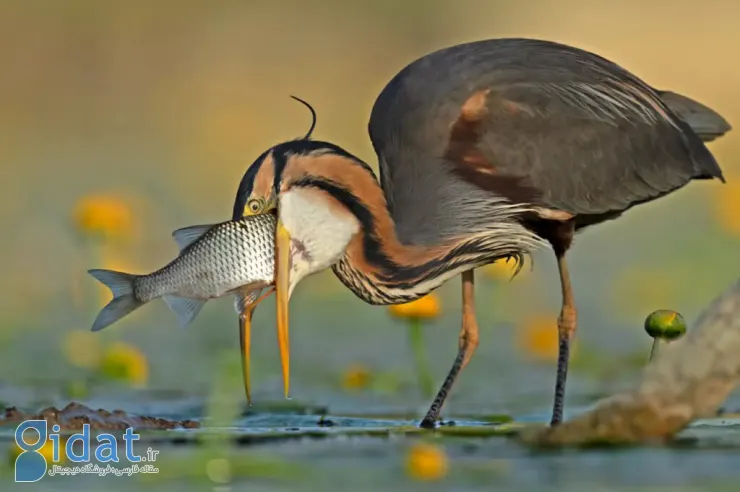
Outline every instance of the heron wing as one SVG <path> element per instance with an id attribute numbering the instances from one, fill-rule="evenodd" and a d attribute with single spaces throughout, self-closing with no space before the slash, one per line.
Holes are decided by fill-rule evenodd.
<path id="1" fill-rule="evenodd" d="M 657 92 L 621 67 L 590 53 L 555 43 L 527 40 L 494 40 L 461 45 L 436 52 L 409 65 L 385 87 L 375 104 L 368 129 L 379 159 L 380 177 L 399 231 L 408 241 L 431 241 L 435 233 L 440 235 L 483 226 L 488 217 L 487 212 L 502 203 L 529 203 L 578 215 L 617 212 L 665 194 L 686 184 L 690 179 L 722 177 L 718 165 L 699 137 L 663 102 Z"/>
<path id="2" fill-rule="evenodd" d="M 650 89 L 621 81 L 617 83 L 521 83 L 491 90 L 487 95 L 485 114 L 477 123 L 476 136 L 464 135 L 457 150 L 447 154 L 456 172 L 470 182 L 514 200 L 530 200 L 539 205 L 576 214 L 602 214 L 625 210 L 631 206 L 663 195 L 688 183 L 691 179 L 722 177 L 717 163 L 701 141 L 682 120 L 675 117 Z M 520 178 L 518 184 L 511 186 L 510 177 Z M 456 145 L 452 135 L 450 145 Z"/>

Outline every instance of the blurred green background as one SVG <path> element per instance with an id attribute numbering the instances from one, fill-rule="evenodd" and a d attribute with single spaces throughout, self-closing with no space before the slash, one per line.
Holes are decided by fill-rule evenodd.
<path id="1" fill-rule="evenodd" d="M 439 48 L 478 39 L 515 36 L 545 38 L 591 50 L 624 66 L 657 88 L 676 91 L 716 109 L 735 126 L 740 125 L 739 2 L 592 2 L 583 0 L 337 1 L 183 1 L 5 0 L 0 3 L 0 162 L 3 168 L 0 204 L 2 273 L 0 283 L 0 402 L 31 405 L 43 402 L 89 401 L 97 394 L 87 386 L 91 374 L 113 359 L 131 367 L 129 379 L 149 395 L 209 396 L 225 365 L 238 368 L 237 329 L 231 298 L 211 302 L 187 330 L 181 330 L 163 303 L 155 302 L 101 333 L 85 333 L 109 296 L 85 271 L 101 267 L 142 273 L 155 270 L 177 254 L 170 232 L 182 226 L 228 219 L 239 180 L 250 163 L 271 144 L 304 134 L 310 122 L 307 111 L 287 96 L 293 94 L 309 101 L 319 113 L 315 137 L 339 144 L 376 166 L 366 127 L 373 102 L 388 80 L 409 62 Z M 572 405 L 584 404 L 635 377 L 651 346 L 641 327 L 645 316 L 657 308 L 676 309 L 692 322 L 702 307 L 738 276 L 740 262 L 740 141 L 734 131 L 710 145 L 724 171 L 728 183 L 700 182 L 580 235 L 569 257 L 581 322 L 567 400 Z M 429 400 L 419 389 L 404 323 L 382 308 L 363 304 L 326 271 L 301 283 L 291 301 L 292 397 L 345 413 L 390 412 L 422 413 Z M 534 265 L 509 283 L 506 266 L 489 268 L 479 277 L 478 308 L 481 330 L 481 346 L 450 397 L 446 414 L 509 412 L 518 415 L 548 411 L 555 374 L 555 322 L 561 297 L 551 252 L 535 254 Z M 441 382 L 455 355 L 460 318 L 459 281 L 452 281 L 437 291 L 441 314 L 423 325 L 424 338 L 435 386 Z M 280 400 L 282 387 L 275 336 L 272 298 L 257 309 L 253 338 L 253 394 L 256 401 Z M 236 401 L 243 399 L 240 379 L 230 377 L 223 392 Z M 98 225 L 116 233 L 103 242 L 90 235 Z M 129 401 L 112 393 L 106 406 Z"/>

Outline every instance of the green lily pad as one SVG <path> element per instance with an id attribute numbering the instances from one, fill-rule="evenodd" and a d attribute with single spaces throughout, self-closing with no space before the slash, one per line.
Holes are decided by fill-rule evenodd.
<path id="1" fill-rule="evenodd" d="M 494 424 L 504 424 L 509 423 L 514 421 L 514 418 L 512 416 L 505 414 L 489 414 L 491 415 L 486 415 L 475 417 L 471 417 L 479 421 Z"/>
<path id="2" fill-rule="evenodd" d="M 447 436 L 470 437 L 479 437 L 484 438 L 489 437 L 512 436 L 517 434 L 524 428 L 536 424 L 529 424 L 511 422 L 492 426 L 442 426 L 434 432 Z"/>

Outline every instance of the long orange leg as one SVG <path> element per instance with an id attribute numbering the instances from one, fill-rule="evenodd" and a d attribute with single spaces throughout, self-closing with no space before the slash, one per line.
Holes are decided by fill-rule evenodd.
<path id="1" fill-rule="evenodd" d="M 240 298 L 241 303 L 238 300 L 239 322 L 240 344 L 245 393 L 248 403 L 251 407 L 250 377 L 250 359 L 251 337 L 251 322 L 254 311 L 259 303 L 274 292 L 274 287 L 270 287 L 266 292 L 258 296 L 254 301 L 250 300 L 249 295 Z"/>
<path id="2" fill-rule="evenodd" d="M 555 392 L 551 422 L 551 426 L 557 425 L 562 421 L 564 404 L 565 390 L 569 361 L 570 345 L 575 333 L 577 325 L 577 315 L 570 277 L 564 251 L 556 250 L 556 254 L 562 292 L 562 306 L 558 321 L 559 346 Z"/>
<path id="3" fill-rule="evenodd" d="M 462 325 L 459 337 L 459 346 L 457 355 L 452 367 L 420 425 L 424 428 L 434 428 L 442 407 L 453 385 L 460 373 L 470 361 L 479 343 L 479 331 L 475 314 L 474 295 L 474 274 L 472 269 L 462 274 Z"/>

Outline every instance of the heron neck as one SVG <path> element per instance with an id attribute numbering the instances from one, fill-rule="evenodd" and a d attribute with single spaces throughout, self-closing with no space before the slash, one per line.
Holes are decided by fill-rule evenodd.
<path id="1" fill-rule="evenodd" d="M 411 301 L 430 292 L 455 275 L 503 257 L 522 258 L 521 249 L 514 249 L 518 244 L 503 240 L 508 236 L 501 233 L 507 224 L 459 237 L 453 237 L 431 244 L 409 244 L 401 241 L 384 192 L 370 168 L 359 160 L 336 154 L 327 154 L 319 156 L 293 158 L 290 163 L 290 172 L 298 176 L 292 186 L 310 187 L 325 192 L 350 212 L 359 221 L 359 231 L 351 240 L 344 253 L 332 268 L 337 277 L 360 298 L 371 304 L 393 304 Z"/>
<path id="2" fill-rule="evenodd" d="M 339 200 L 353 213 L 360 223 L 360 230 L 351 241 L 344 254 L 332 268 L 339 280 L 360 298 L 371 304 L 393 304 L 412 301 L 432 291 L 454 276 L 468 270 L 491 262 L 498 258 L 510 256 L 520 260 L 522 252 L 507 248 L 502 248 L 502 244 L 489 231 L 458 238 L 452 238 L 432 245 L 410 244 L 403 243 L 399 238 L 394 220 L 390 214 L 382 189 L 375 181 L 373 191 L 365 187 L 360 195 L 335 189 L 329 192 Z"/>

